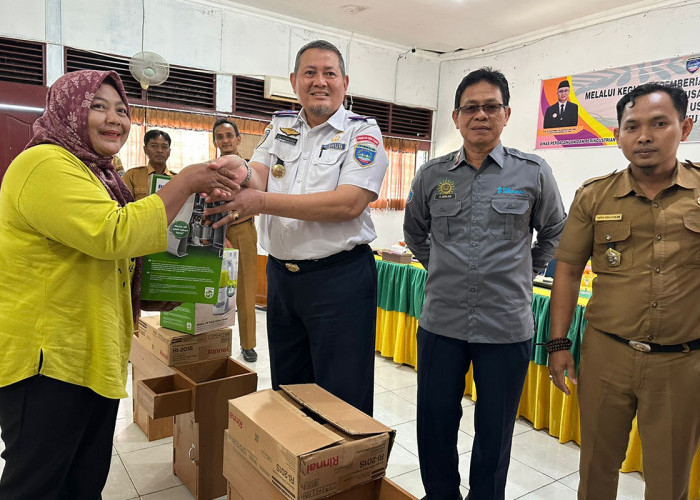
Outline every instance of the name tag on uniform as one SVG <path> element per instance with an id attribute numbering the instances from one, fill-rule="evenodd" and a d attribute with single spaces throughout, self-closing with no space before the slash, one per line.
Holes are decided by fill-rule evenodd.
<path id="1" fill-rule="evenodd" d="M 275 135 L 275 140 L 278 140 L 295 146 L 298 140 L 296 137 L 291 137 L 286 135 L 280 134 Z"/>
<path id="2" fill-rule="evenodd" d="M 622 219 L 622 214 L 599 214 L 595 215 L 595 222 L 602 221 L 621 221 Z"/>

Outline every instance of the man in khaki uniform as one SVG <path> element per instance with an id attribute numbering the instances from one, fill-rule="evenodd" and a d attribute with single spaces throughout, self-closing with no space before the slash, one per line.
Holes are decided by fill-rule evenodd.
<path id="1" fill-rule="evenodd" d="M 171 150 L 171 139 L 168 133 L 157 129 L 153 129 L 146 132 L 144 136 L 144 152 L 149 160 L 147 165 L 134 168 L 127 170 L 122 179 L 136 200 L 142 199 L 150 194 L 150 180 L 152 174 L 172 176 L 173 174 L 167 167 L 166 163 L 169 158 Z"/>
<path id="2" fill-rule="evenodd" d="M 253 216 L 230 222 L 227 229 L 226 236 L 233 247 L 239 249 L 239 259 L 237 297 L 238 321 L 242 355 L 245 361 L 254 363 L 257 359 L 256 347 L 256 327 L 255 300 L 257 284 L 257 232 Z M 236 124 L 225 118 L 216 121 L 212 129 L 214 146 L 219 149 L 221 155 L 238 155 L 238 147 L 241 141 L 240 133 Z"/>
<path id="3" fill-rule="evenodd" d="M 647 500 L 687 500 L 692 459 L 700 442 L 700 169 L 689 162 L 680 164 L 675 157 L 680 142 L 688 137 L 694 122 L 686 117 L 687 96 L 681 88 L 654 83 L 638 86 L 617 103 L 618 128 L 614 131 L 618 146 L 629 161 L 628 169 L 586 182 L 576 193 L 556 256 L 557 262 L 551 300 L 550 376 L 557 387 L 569 395 L 563 372 L 576 383 L 574 362 L 565 340 L 576 302 L 582 270 L 590 256 L 596 277 L 586 315 L 588 322 L 581 351 L 579 400 L 581 413 L 580 500 L 604 500 L 616 498 L 619 467 L 624 459 L 633 417 L 637 414 L 643 450 Z"/>

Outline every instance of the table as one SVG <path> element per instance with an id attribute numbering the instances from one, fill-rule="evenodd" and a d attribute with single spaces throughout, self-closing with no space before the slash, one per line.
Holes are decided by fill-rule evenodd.
<path id="1" fill-rule="evenodd" d="M 424 288 L 427 272 L 418 264 L 408 265 L 376 260 L 378 272 L 378 304 L 375 348 L 385 357 L 390 357 L 396 362 L 417 367 L 417 329 L 424 298 Z M 544 346 L 534 345 L 519 408 L 519 415 L 530 421 L 536 429 L 547 428 L 550 435 L 558 437 L 560 442 L 565 443 L 572 440 L 580 444 L 579 410 L 576 386 L 566 381 L 572 394 L 567 397 L 552 384 L 548 377 L 547 356 Z M 543 342 L 549 339 L 549 312 L 550 290 L 534 287 L 532 307 L 536 324 L 533 342 Z M 641 443 L 635 418 L 630 435 L 626 458 L 621 467 L 622 472 L 643 471 Z M 588 299 L 580 296 L 568 336 L 573 342 L 572 353 L 578 365 L 581 341 L 586 322 L 584 314 Z M 689 500 L 700 499 L 700 449 L 692 464 Z M 476 393 L 471 367 L 466 377 L 466 393 L 476 400 Z"/>

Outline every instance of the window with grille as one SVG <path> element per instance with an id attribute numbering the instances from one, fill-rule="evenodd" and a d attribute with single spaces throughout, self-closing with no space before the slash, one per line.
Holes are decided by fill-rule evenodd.
<path id="1" fill-rule="evenodd" d="M 105 70 L 113 70 L 118 73 L 121 78 L 130 101 L 137 104 L 147 104 L 176 109 L 190 109 L 215 110 L 215 87 L 216 77 L 215 73 L 205 72 L 171 65 L 168 79 L 162 84 L 150 87 L 146 90 L 142 89 L 140 84 L 133 77 L 129 71 L 129 58 L 125 57 L 85 51 L 72 48 L 66 48 L 66 72 L 86 69 Z"/>
<path id="2" fill-rule="evenodd" d="M 384 135 L 429 141 L 431 137 L 433 112 L 427 109 L 414 107 L 403 106 L 381 101 L 365 98 L 349 96 L 346 99 L 346 107 L 359 114 L 374 117 Z"/>
<path id="3" fill-rule="evenodd" d="M 0 81 L 42 86 L 45 85 L 45 74 L 44 65 L 45 53 L 45 45 L 42 43 L 20 40 L 5 38 L 0 38 Z"/>
<path id="4" fill-rule="evenodd" d="M 233 112 L 237 115 L 259 118 L 266 120 L 270 120 L 274 112 L 293 109 L 298 110 L 302 108 L 299 104 L 283 101 L 265 98 L 264 93 L 264 80 L 236 75 L 235 74 L 233 86 Z"/>
<path id="5" fill-rule="evenodd" d="M 416 140 L 429 141 L 431 137 L 433 112 L 429 109 L 396 105 L 391 103 L 365 98 L 348 95 L 345 101 L 345 107 L 358 114 L 373 117 L 377 122 L 384 135 L 407 138 Z M 264 93 L 264 80 L 260 79 L 235 75 L 234 79 L 233 100 L 233 111 L 236 115 L 247 116 L 269 120 L 274 112 L 284 110 L 301 110 L 300 104 L 265 98 Z"/>

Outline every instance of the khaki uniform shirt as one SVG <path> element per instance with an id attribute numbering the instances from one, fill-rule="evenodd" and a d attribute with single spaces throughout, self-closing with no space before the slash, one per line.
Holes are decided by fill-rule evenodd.
<path id="1" fill-rule="evenodd" d="M 555 257 L 570 264 L 581 265 L 591 256 L 593 270 L 598 276 L 593 282 L 593 293 L 586 310 L 586 317 L 593 328 L 616 334 L 626 339 L 669 345 L 678 344 L 700 338 L 700 167 L 679 163 L 669 185 L 650 201 L 633 179 L 629 169 L 587 182 L 577 192 Z M 619 253 L 617 260 L 609 249 Z"/>
<path id="2" fill-rule="evenodd" d="M 149 164 L 146 166 L 142 166 L 130 169 L 125 173 L 122 179 L 136 200 L 142 199 L 150 194 L 150 184 L 151 174 L 155 173 L 155 169 Z M 163 175 L 173 176 L 173 173 L 166 167 Z"/>

